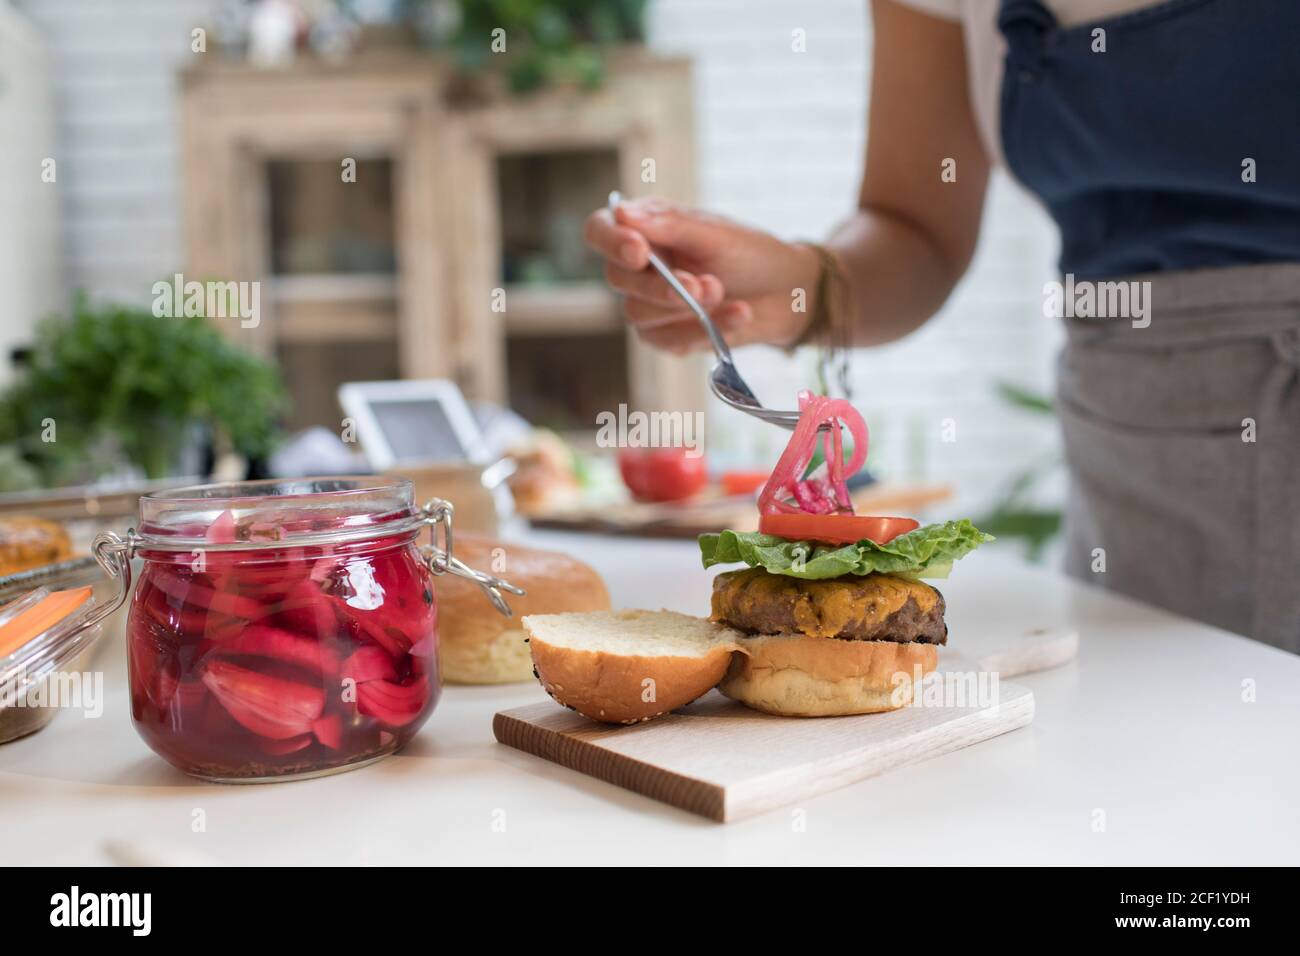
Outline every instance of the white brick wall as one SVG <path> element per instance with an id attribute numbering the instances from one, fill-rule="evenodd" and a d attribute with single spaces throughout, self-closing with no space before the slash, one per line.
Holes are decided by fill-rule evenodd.
<path id="1" fill-rule="evenodd" d="M 791 238 L 822 236 L 850 209 L 856 195 L 863 145 L 869 35 L 865 0 L 656 0 L 647 23 L 654 48 L 691 55 L 696 63 L 700 204 Z M 1002 406 L 992 395 L 992 384 L 1003 377 L 1046 389 L 1058 330 L 1041 315 L 1041 283 L 1051 276 L 1057 242 L 1044 214 L 1016 187 L 1000 174 L 992 186 L 980 248 L 972 270 L 941 314 L 909 340 L 854 357 L 855 395 L 874 430 L 873 465 L 888 475 L 952 481 L 961 494 L 951 511 L 971 510 L 986 501 L 1018 466 L 1051 450 L 1055 431 Z M 143 302 L 154 279 L 173 272 L 181 260 L 175 103 L 176 71 L 188 55 L 189 30 L 204 21 L 208 0 L 20 0 L 50 42 L 56 84 L 63 232 L 68 284 L 107 297 Z M 761 394 L 776 402 L 811 382 L 808 357 L 789 361 L 767 349 L 750 349 L 740 359 Z M 721 458 L 763 457 L 775 453 L 779 434 L 724 410 L 714 412 L 711 445 Z M 940 441 L 942 421 L 950 417 L 957 421 L 957 442 Z M 791 51 L 792 29 L 806 30 L 807 52 Z"/>
<path id="2" fill-rule="evenodd" d="M 176 72 L 190 53 L 190 30 L 204 23 L 208 0 L 22 0 L 17 4 L 39 28 L 49 47 L 54 71 L 63 247 L 68 287 L 88 290 L 93 296 L 132 302 L 148 302 L 151 283 L 175 271 L 182 260 L 176 103 Z"/>
<path id="3" fill-rule="evenodd" d="M 66 302 L 60 255 L 58 178 L 60 171 L 57 162 L 51 170 L 45 163 L 55 155 L 51 61 L 30 22 L 0 0 L 0 291 L 0 386 L 10 378 L 9 355 L 13 348 L 27 344 L 37 318 L 61 309 Z M 53 173 L 55 182 L 45 181 L 47 170 Z"/>

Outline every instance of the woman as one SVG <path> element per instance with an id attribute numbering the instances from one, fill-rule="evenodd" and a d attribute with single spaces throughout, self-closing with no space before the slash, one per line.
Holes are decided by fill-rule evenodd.
<path id="1" fill-rule="evenodd" d="M 910 333 L 938 310 L 968 266 L 976 244 L 990 165 L 1000 161 L 1045 203 L 1061 230 L 1063 288 L 1100 290 L 1090 313 L 1084 300 L 1064 302 L 1068 341 L 1060 360 L 1058 403 L 1071 478 L 1067 525 L 1068 567 L 1080 577 L 1300 653 L 1300 420 L 1300 57 L 1300 3 L 1285 0 L 873 0 L 874 50 L 866 164 L 857 212 L 822 246 L 786 243 L 760 232 L 655 200 L 638 200 L 588 218 L 587 241 L 607 259 L 607 279 L 625 298 L 626 316 L 643 340 L 678 353 L 707 346 L 699 326 L 646 263 L 650 243 L 666 255 L 734 344 L 793 345 L 841 328 L 854 345 L 876 345 Z M 793 289 L 805 289 L 815 300 L 805 313 L 791 309 Z M 1118 279 L 1133 299 L 1114 298 Z"/>

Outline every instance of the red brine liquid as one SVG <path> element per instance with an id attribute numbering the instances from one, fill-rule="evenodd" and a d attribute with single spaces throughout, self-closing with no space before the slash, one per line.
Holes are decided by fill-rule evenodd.
<path id="1" fill-rule="evenodd" d="M 133 719 L 147 744 L 181 771 L 209 779 L 234 781 L 320 773 L 379 757 L 403 747 L 430 715 L 441 689 L 437 666 L 437 612 L 431 576 L 409 534 L 329 547 L 261 547 L 251 550 L 143 551 L 144 565 L 127 626 Z M 226 514 L 211 524 L 205 536 L 216 545 L 250 535 Z"/>

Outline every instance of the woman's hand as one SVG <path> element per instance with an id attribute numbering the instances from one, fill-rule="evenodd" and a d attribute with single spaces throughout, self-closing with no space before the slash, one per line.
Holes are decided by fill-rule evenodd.
<path id="1" fill-rule="evenodd" d="M 968 87 L 963 27 L 959 22 L 940 19 L 888 0 L 872 0 L 874 44 L 866 167 L 856 210 L 825 241 L 843 279 L 843 315 L 837 317 L 840 342 L 861 346 L 877 345 L 908 335 L 939 309 L 969 265 L 978 239 L 990 164 L 976 128 Z M 642 339 L 677 353 L 708 347 L 698 322 L 647 263 L 650 247 L 659 252 L 717 323 L 729 343 L 790 345 L 799 339 L 816 314 L 821 259 L 812 248 L 785 243 L 768 234 L 656 200 L 625 201 L 614 214 L 602 209 L 587 217 L 586 241 L 606 259 L 606 279 L 625 296 L 625 313 Z"/>
<path id="2" fill-rule="evenodd" d="M 730 345 L 765 343 L 783 346 L 796 342 L 813 317 L 821 261 L 811 248 L 781 241 L 766 233 L 656 199 L 625 200 L 613 214 L 605 208 L 592 213 L 586 221 L 585 236 L 588 244 L 606 260 L 606 281 L 623 296 L 626 318 L 645 342 L 678 354 L 709 347 L 708 338 L 693 314 L 648 262 L 652 246 L 715 322 Z"/>

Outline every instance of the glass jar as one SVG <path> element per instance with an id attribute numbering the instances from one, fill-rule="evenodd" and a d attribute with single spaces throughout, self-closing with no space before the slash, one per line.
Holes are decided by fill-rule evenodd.
<path id="1" fill-rule="evenodd" d="M 451 505 L 436 499 L 423 509 L 414 508 L 411 482 L 399 478 L 364 477 L 261 481 L 189 487 L 144 496 L 140 504 L 140 527 L 125 539 L 102 535 L 96 552 L 130 581 L 130 554 L 139 554 L 144 566 L 131 603 L 127 631 L 131 712 L 137 731 L 151 748 L 185 773 L 217 782 L 253 782 L 315 776 L 362 766 L 402 748 L 429 717 L 440 695 L 435 575 L 450 572 L 473 578 L 508 615 L 499 591 L 521 592 L 502 581 L 470 570 L 451 556 Z M 434 542 L 420 547 L 416 538 L 424 528 L 433 528 Z M 444 527 L 444 548 L 438 548 L 438 525 Z"/>

